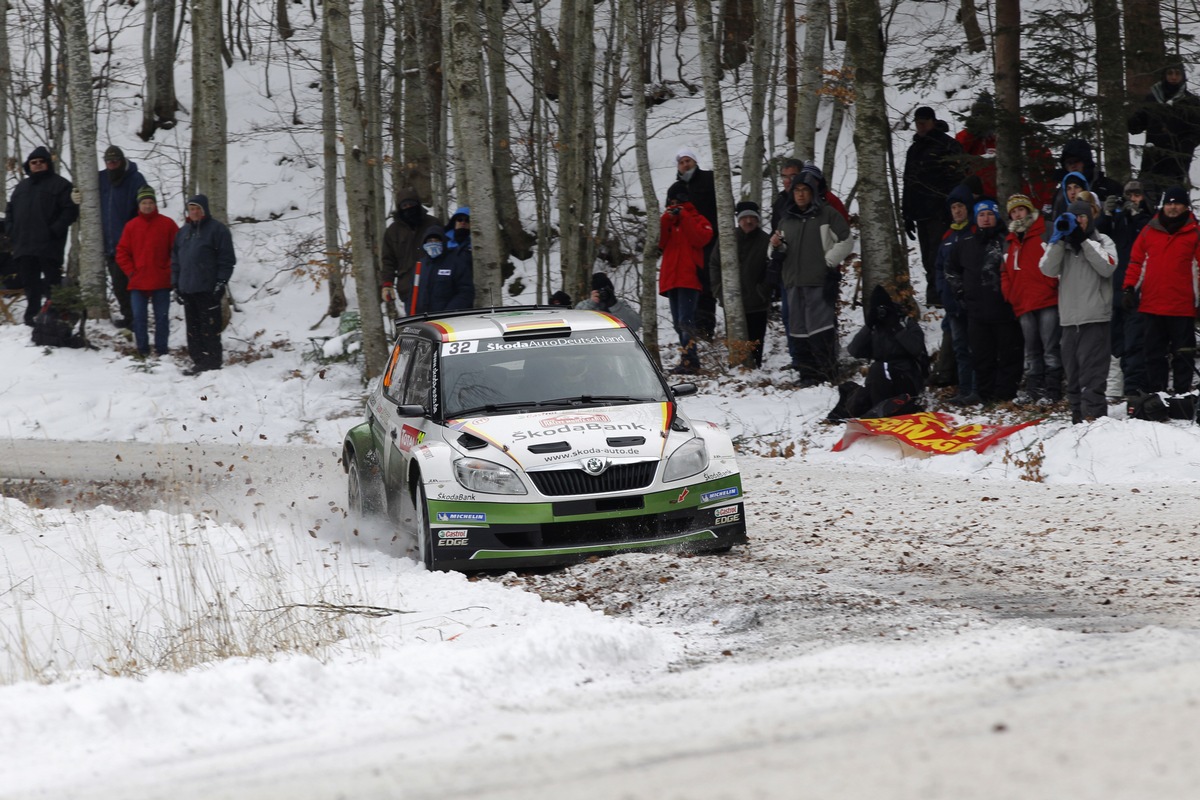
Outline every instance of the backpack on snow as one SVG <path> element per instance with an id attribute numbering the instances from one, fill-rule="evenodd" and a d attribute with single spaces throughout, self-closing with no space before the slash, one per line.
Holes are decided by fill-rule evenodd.
<path id="1" fill-rule="evenodd" d="M 1194 390 L 1185 394 L 1172 396 L 1157 392 L 1147 393 L 1141 392 L 1129 398 L 1127 408 L 1127 417 L 1133 419 L 1142 419 L 1150 421 L 1165 421 L 1173 419 L 1197 421 L 1197 410 L 1200 391 Z"/>
<path id="2" fill-rule="evenodd" d="M 78 348 L 87 346 L 82 332 L 84 319 L 82 314 L 78 316 L 60 311 L 54 307 L 52 301 L 47 301 L 34 318 L 32 328 L 32 342 L 38 346 Z M 77 334 L 74 329 L 77 320 L 80 328 Z"/>

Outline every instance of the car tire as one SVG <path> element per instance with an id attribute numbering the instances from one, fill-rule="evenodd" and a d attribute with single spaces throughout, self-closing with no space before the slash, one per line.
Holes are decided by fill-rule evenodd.
<path id="1" fill-rule="evenodd" d="M 418 479 L 414 497 L 414 522 L 413 531 L 417 546 L 418 558 L 427 570 L 433 571 L 434 564 L 433 544 L 425 492 L 423 486 Z"/>
<path id="2" fill-rule="evenodd" d="M 382 483 L 376 476 L 364 473 L 357 456 L 350 460 L 348 472 L 348 495 L 347 500 L 350 513 L 360 518 L 364 518 L 382 515 L 385 508 Z"/>

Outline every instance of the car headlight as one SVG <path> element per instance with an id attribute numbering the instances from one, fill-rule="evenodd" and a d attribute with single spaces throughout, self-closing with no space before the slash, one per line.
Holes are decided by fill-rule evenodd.
<path id="1" fill-rule="evenodd" d="M 471 491 L 494 494 L 525 495 L 527 491 L 517 475 L 510 469 L 503 466 L 486 460 L 471 458 L 465 458 L 454 461 L 455 476 L 460 484 Z"/>
<path id="2" fill-rule="evenodd" d="M 674 481 L 689 477 L 705 470 L 709 462 L 709 455 L 704 439 L 696 437 L 684 444 L 669 457 L 664 472 L 663 481 Z"/>

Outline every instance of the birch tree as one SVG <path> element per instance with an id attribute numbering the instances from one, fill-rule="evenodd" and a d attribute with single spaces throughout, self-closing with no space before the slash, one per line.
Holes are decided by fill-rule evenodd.
<path id="1" fill-rule="evenodd" d="M 446 0 L 449 11 L 449 25 L 450 57 L 447 61 L 449 94 L 454 118 L 456 148 L 476 163 L 480 154 L 489 154 L 486 126 L 481 121 L 489 119 L 482 70 L 482 44 L 477 0 Z M 479 170 L 472 175 L 469 189 L 470 193 L 472 250 L 477 304 L 485 306 L 503 305 L 501 264 L 502 260 L 494 181 L 490 170 Z"/>
<path id="2" fill-rule="evenodd" d="M 862 291 L 868 297 L 875 285 L 894 285 L 899 276 L 907 273 L 895 209 L 887 180 L 888 171 L 887 154 L 890 149 L 886 103 L 884 93 L 884 56 L 881 37 L 881 14 L 878 0 L 847 0 L 848 24 L 847 49 L 855 67 L 856 111 L 853 139 L 857 156 L 859 218 L 865 221 L 860 230 L 860 250 L 862 257 Z"/>
<path id="3" fill-rule="evenodd" d="M 794 147 L 794 157 L 807 161 L 816 161 L 815 142 L 817 120 L 823 83 L 825 36 L 830 20 L 830 0 L 810 0 L 807 4 L 807 16 L 805 26 L 805 45 L 800 64 L 798 96 L 796 106 L 794 128 L 795 132 Z"/>
<path id="4" fill-rule="evenodd" d="M 371 247 L 365 244 L 377 239 L 377 232 L 371 230 L 372 219 L 370 199 L 368 192 L 370 154 L 366 149 L 366 113 L 362 91 L 356 68 L 356 57 L 350 22 L 349 0 L 324 0 L 328 38 L 337 79 L 338 100 L 345 164 L 345 182 L 349 225 L 352 244 L 352 261 L 361 318 L 365 376 L 368 380 L 380 374 L 386 365 L 388 350 L 384 334 L 376 264 Z"/>
<path id="5" fill-rule="evenodd" d="M 740 198 L 761 203 L 765 155 L 766 151 L 763 131 L 767 94 L 773 83 L 773 74 L 771 70 L 772 19 L 768 0 L 754 0 L 749 9 L 753 25 L 753 34 L 751 42 L 751 94 L 748 132 L 743 153 Z"/>
<path id="6" fill-rule="evenodd" d="M 9 138 L 9 118 L 10 88 L 12 84 L 12 76 L 8 29 L 8 5 L 6 0 L 0 0 L 3 4 L 0 8 L 0 193 L 6 201 L 9 195 L 7 188 L 8 180 Z"/>
<path id="7" fill-rule="evenodd" d="M 78 226 L 80 250 L 80 283 L 83 301 L 91 317 L 105 319 L 109 316 L 106 294 L 106 268 L 100 212 L 98 172 L 95 168 L 96 132 L 89 31 L 83 0 L 64 0 L 60 5 L 68 74 L 69 123 L 72 154 L 74 184 L 86 200 L 81 204 Z"/>
<path id="8" fill-rule="evenodd" d="M 629 75 L 638 177 L 645 209 L 646 231 L 642 246 L 640 297 L 643 342 L 661 365 L 656 308 L 658 293 L 657 271 L 660 211 L 653 181 L 647 143 L 646 108 L 646 63 L 642 56 L 644 49 L 641 22 L 638 18 L 639 4 L 637 0 L 621 0 L 629 61 Z"/>
<path id="9" fill-rule="evenodd" d="M 193 45 L 192 173 L 191 180 L 194 191 L 208 195 L 211 217 L 228 222 L 227 205 L 228 198 L 227 169 L 227 123 L 225 99 L 221 0 L 191 0 Z"/>
<path id="10" fill-rule="evenodd" d="M 322 131 L 323 153 L 323 209 L 325 252 L 325 269 L 328 282 L 329 303 L 326 314 L 337 319 L 347 308 L 341 259 L 339 227 L 338 192 L 337 107 L 336 77 L 329 37 L 328 16 L 323 16 L 322 21 L 321 58 Z"/>
<path id="11" fill-rule="evenodd" d="M 734 217 L 731 172 L 725 130 L 722 99 L 720 90 L 717 59 L 718 55 L 714 32 L 711 0 L 696 0 L 695 5 L 698 25 L 701 62 L 710 144 L 713 154 L 713 169 L 716 192 L 720 262 L 720 282 L 727 340 L 734 342 L 746 342 L 747 329 L 741 294 L 740 275 L 737 259 L 737 248 L 732 227 Z M 742 353 L 739 364 L 751 365 L 752 351 L 747 347 Z M 732 359 L 737 350 L 731 346 L 730 355 Z"/>

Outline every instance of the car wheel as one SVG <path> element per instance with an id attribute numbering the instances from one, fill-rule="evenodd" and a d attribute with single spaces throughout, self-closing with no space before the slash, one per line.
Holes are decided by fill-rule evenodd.
<path id="1" fill-rule="evenodd" d="M 354 457 L 349 464 L 348 481 L 348 508 L 351 513 L 361 518 L 381 515 L 384 509 L 383 488 L 378 478 L 370 475 L 364 475 L 358 458 Z"/>
<path id="2" fill-rule="evenodd" d="M 433 545 L 425 493 L 423 485 L 418 481 L 414 501 L 414 535 L 420 560 L 429 571 L 434 569 Z"/>

